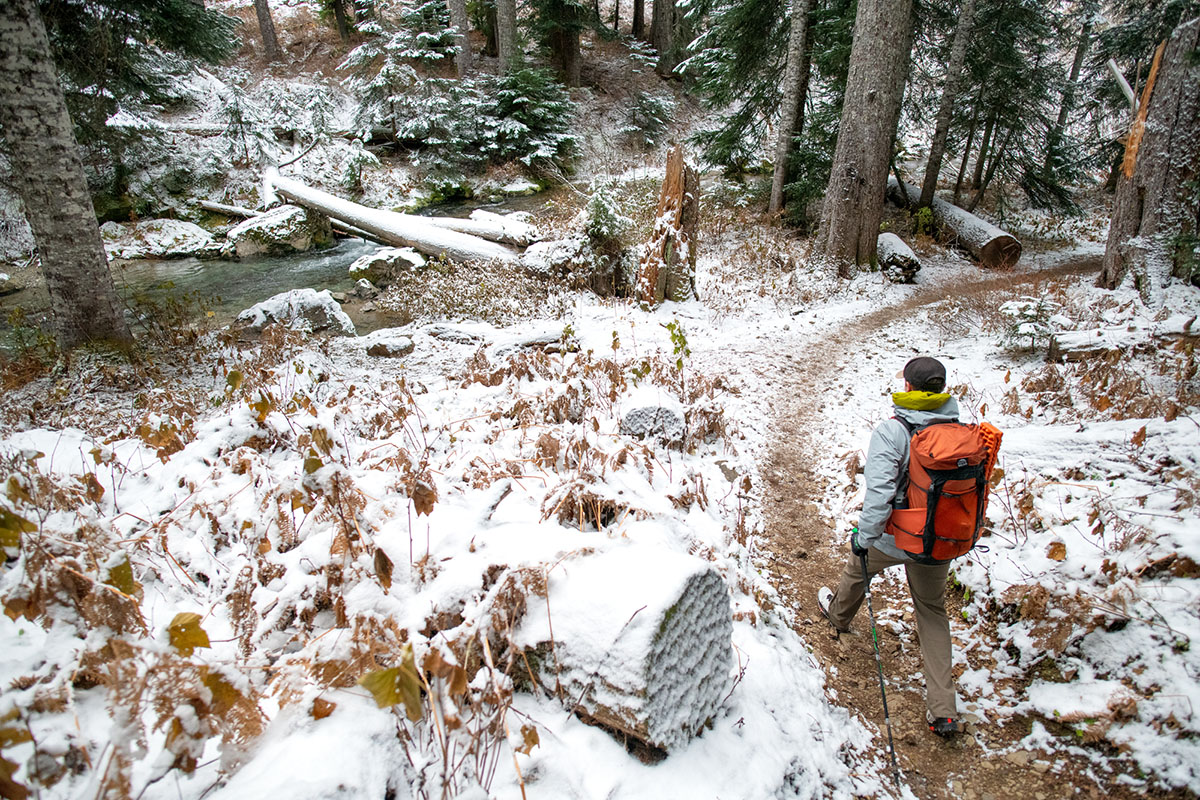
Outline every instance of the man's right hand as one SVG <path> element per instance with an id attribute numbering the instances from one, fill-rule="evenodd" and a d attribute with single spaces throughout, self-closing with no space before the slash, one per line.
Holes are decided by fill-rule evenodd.
<path id="1" fill-rule="evenodd" d="M 860 535 L 857 528 L 853 528 L 850 543 L 851 549 L 854 556 L 861 558 L 867 555 L 869 548 L 860 542 Z"/>

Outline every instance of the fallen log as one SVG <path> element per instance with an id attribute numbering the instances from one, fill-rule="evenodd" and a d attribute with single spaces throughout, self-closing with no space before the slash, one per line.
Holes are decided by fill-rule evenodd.
<path id="1" fill-rule="evenodd" d="M 420 217 L 436 226 L 481 237 L 496 242 L 520 246 L 527 246 L 539 239 L 533 226 L 521 221 L 483 210 L 477 209 L 467 219 L 446 217 Z"/>
<path id="2" fill-rule="evenodd" d="M 931 206 L 934 221 L 942 233 L 944 239 L 961 247 L 973 256 L 985 267 L 1000 268 L 1009 268 L 1016 264 L 1022 252 L 1022 247 L 1019 241 L 1009 233 L 963 209 L 935 196 Z M 907 205 L 915 205 L 920 200 L 920 188 L 904 182 L 902 195 L 899 183 L 894 176 L 888 179 L 887 192 L 890 199 L 900 204 L 907 197 Z"/>
<path id="3" fill-rule="evenodd" d="M 883 233 L 878 236 L 877 243 L 877 257 L 880 270 L 892 281 L 898 283 L 912 283 L 916 274 L 921 268 L 920 261 L 908 245 L 895 234 L 891 233 Z"/>
<path id="4" fill-rule="evenodd" d="M 730 591 L 709 562 L 681 553 L 618 546 L 602 554 L 565 560 L 550 571 L 542 609 L 532 597 L 516 638 L 541 686 L 556 690 L 568 710 L 587 722 L 613 730 L 657 749 L 669 751 L 687 743 L 714 717 L 730 686 L 732 662 Z"/>
<path id="5" fill-rule="evenodd" d="M 1177 314 L 1165 320 L 1149 322 L 1136 321 L 1123 325 L 1072 331 L 1059 331 L 1051 335 L 1047 359 L 1053 362 L 1076 362 L 1099 356 L 1131 351 L 1152 352 L 1178 341 L 1196 341 L 1200 336 L 1200 325 L 1196 324 L 1196 316 Z"/>
<path id="6" fill-rule="evenodd" d="M 262 212 L 242 207 L 204 200 L 199 200 L 198 205 L 201 209 L 227 216 L 247 218 L 251 218 L 260 215 Z"/>
<path id="7" fill-rule="evenodd" d="M 517 252 L 512 248 L 471 235 L 430 224 L 425 218 L 366 207 L 343 199 L 279 175 L 273 170 L 268 170 L 264 177 L 265 185 L 290 201 L 323 214 L 367 233 L 389 245 L 403 247 L 411 247 L 429 256 L 436 257 L 443 255 L 456 262 L 496 260 L 512 264 L 518 260 Z"/>

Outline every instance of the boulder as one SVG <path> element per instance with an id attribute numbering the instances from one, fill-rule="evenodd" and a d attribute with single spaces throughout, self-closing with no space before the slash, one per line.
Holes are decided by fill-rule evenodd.
<path id="1" fill-rule="evenodd" d="M 0 296 L 2 296 L 14 293 L 20 288 L 13 283 L 10 277 L 7 273 L 0 273 Z"/>
<path id="2" fill-rule="evenodd" d="M 319 292 L 310 288 L 302 288 L 278 294 L 241 312 L 236 319 L 237 323 L 253 330 L 260 330 L 268 324 L 274 323 L 285 325 L 293 329 L 316 332 L 326 330 L 339 335 L 355 335 L 355 326 L 328 290 Z"/>
<path id="3" fill-rule="evenodd" d="M 409 337 L 390 331 L 377 331 L 365 341 L 367 355 L 386 358 L 399 358 L 410 354 L 414 351 L 415 345 Z"/>
<path id="4" fill-rule="evenodd" d="M 130 224 L 106 222 L 99 228 L 108 259 L 173 258 L 191 256 L 216 256 L 220 249 L 211 234 L 193 223 L 170 219 L 153 219 Z"/>
<path id="5" fill-rule="evenodd" d="M 732 624 L 729 591 L 712 564 L 694 556 L 644 545 L 616 547 L 600 554 L 564 560 L 550 570 L 545 600 L 531 601 L 516 638 L 543 687 L 562 686 L 561 701 L 586 722 L 599 724 L 666 752 L 686 744 L 714 718 L 733 678 Z M 548 603 L 548 609 L 535 607 L 537 602 Z"/>
<path id="6" fill-rule="evenodd" d="M 402 248 L 384 247 L 371 254 L 365 255 L 355 260 L 349 267 L 349 276 L 356 280 L 366 279 L 377 287 L 386 287 L 394 282 L 398 274 L 403 271 L 411 271 L 425 267 L 426 259 L 413 248 Z"/>
<path id="7" fill-rule="evenodd" d="M 620 433 L 641 439 L 652 438 L 670 446 L 682 443 L 685 431 L 685 420 L 683 408 L 676 400 L 659 387 L 646 387 L 635 390 L 630 398 L 625 403 L 620 425 Z"/>
<path id="8" fill-rule="evenodd" d="M 332 244 L 332 229 L 328 217 L 296 206 L 281 206 L 241 223 L 229 230 L 224 255 L 244 258 L 259 255 L 285 255 L 289 253 L 306 251 L 314 247 L 323 247 Z"/>

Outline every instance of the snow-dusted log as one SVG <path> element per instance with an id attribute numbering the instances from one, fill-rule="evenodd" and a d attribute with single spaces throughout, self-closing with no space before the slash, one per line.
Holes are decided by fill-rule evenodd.
<path id="1" fill-rule="evenodd" d="M 879 234 L 877 242 L 877 256 L 880 269 L 891 280 L 898 283 L 911 283 L 916 274 L 921 268 L 920 262 L 916 255 L 908 245 L 895 234 L 890 232 Z"/>
<path id="2" fill-rule="evenodd" d="M 197 205 L 204 210 L 228 216 L 234 217 L 251 218 L 264 213 L 243 207 L 220 203 L 212 201 L 200 200 Z"/>
<path id="3" fill-rule="evenodd" d="M 732 623 L 728 588 L 710 563 L 689 555 L 640 547 L 619 547 L 602 554 L 563 561 L 549 572 L 547 607 L 538 610 L 532 601 L 518 635 L 518 645 L 527 648 L 539 681 L 547 688 L 561 687 L 562 702 L 585 721 L 594 722 L 666 751 L 687 743 L 714 716 L 730 685 L 732 662 Z"/>
<path id="4" fill-rule="evenodd" d="M 1020 242 L 1010 234 L 994 225 L 936 196 L 931 205 L 934 221 L 941 231 L 943 236 L 964 249 L 986 267 L 1009 268 L 1016 264 L 1023 250 Z M 888 196 L 896 202 L 900 202 L 905 198 L 900 193 L 899 184 L 894 176 L 888 179 Z M 906 183 L 903 190 L 907 196 L 907 205 L 915 205 L 920 199 L 920 188 Z"/>
<path id="5" fill-rule="evenodd" d="M 487 211 L 476 209 L 467 219 L 444 217 L 420 217 L 435 226 L 476 236 L 496 242 L 520 246 L 526 246 L 540 239 L 532 225 L 521 220 Z"/>
<path id="6" fill-rule="evenodd" d="M 290 201 L 346 223 L 368 233 L 389 245 L 413 248 L 427 255 L 436 257 L 443 254 L 450 259 L 457 262 L 496 260 L 506 262 L 515 262 L 519 256 L 512 248 L 474 236 L 431 224 L 424 218 L 365 207 L 295 181 L 270 170 L 265 175 L 265 183 Z"/>

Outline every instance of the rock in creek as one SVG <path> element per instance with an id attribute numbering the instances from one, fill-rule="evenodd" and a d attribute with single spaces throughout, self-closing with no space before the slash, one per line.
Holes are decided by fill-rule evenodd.
<path id="1" fill-rule="evenodd" d="M 171 258 L 193 256 L 204 256 L 215 257 L 221 248 L 207 231 L 190 222 L 168 219 L 153 219 L 131 224 L 106 222 L 99 228 L 108 259 Z"/>
<path id="2" fill-rule="evenodd" d="M 222 253 L 227 257 L 244 258 L 257 255 L 285 255 L 289 253 L 306 251 L 314 247 L 323 247 L 332 244 L 332 231 L 328 217 L 298 207 L 284 205 L 237 225 L 228 232 L 226 245 Z"/>
<path id="3" fill-rule="evenodd" d="M 367 355 L 375 357 L 398 358 L 408 355 L 413 352 L 415 346 L 412 340 L 406 336 L 387 331 L 377 331 L 365 340 Z"/>
<path id="4" fill-rule="evenodd" d="M 355 335 L 355 328 L 348 315 L 344 312 L 328 290 L 320 292 L 310 288 L 302 288 L 278 294 L 241 312 L 236 319 L 237 323 L 254 330 L 260 330 L 268 324 L 277 323 L 296 329 L 316 332 L 325 330 L 342 335 Z"/>
<path id="5" fill-rule="evenodd" d="M 419 269 L 426 265 L 425 257 L 412 248 L 400 248 L 384 247 L 371 254 L 365 255 L 354 261 L 349 268 L 349 276 L 354 280 L 365 279 L 379 287 L 386 287 L 395 282 L 397 275 L 401 272 Z"/>

